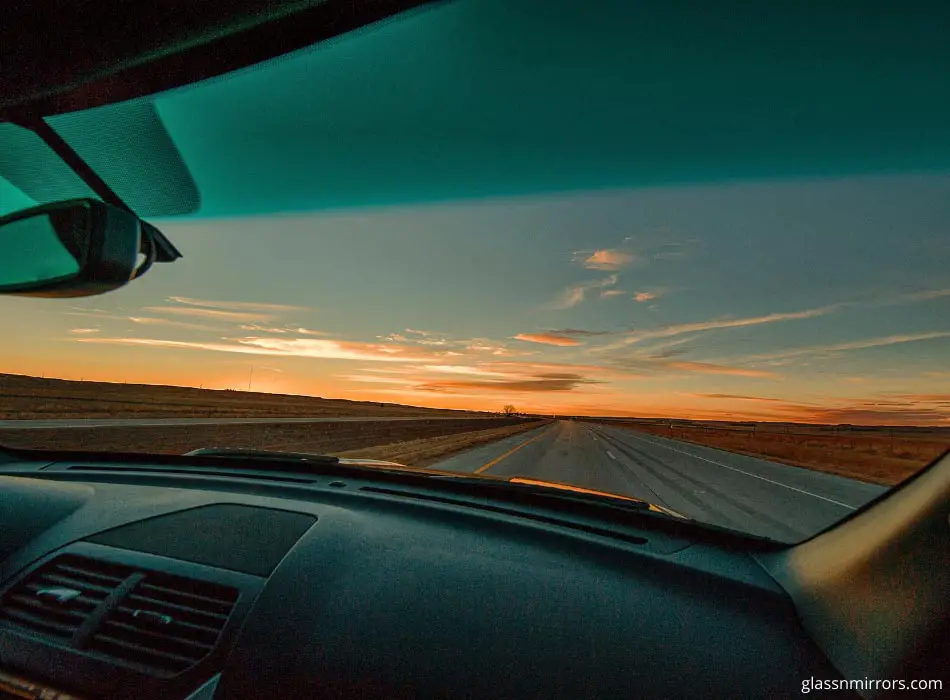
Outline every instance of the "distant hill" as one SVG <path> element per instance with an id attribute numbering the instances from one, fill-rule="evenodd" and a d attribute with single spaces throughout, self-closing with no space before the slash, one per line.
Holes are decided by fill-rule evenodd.
<path id="1" fill-rule="evenodd" d="M 0 419 L 109 418 L 208 417 L 315 417 L 378 416 L 382 417 L 439 416 L 477 417 L 493 415 L 486 412 L 460 411 L 409 406 L 400 404 L 230 390 L 215 390 L 173 386 L 65 380 L 0 373 Z"/>

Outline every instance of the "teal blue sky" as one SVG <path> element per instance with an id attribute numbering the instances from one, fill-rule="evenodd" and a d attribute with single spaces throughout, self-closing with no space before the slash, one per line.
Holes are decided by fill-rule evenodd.
<path id="1" fill-rule="evenodd" d="M 950 424 L 950 85 L 950 46 L 940 31 L 940 5 L 930 15 L 842 3 L 816 21 L 817 4 L 801 3 L 779 21 L 751 3 L 736 15 L 690 15 L 682 5 L 604 2 L 595 13 L 574 2 L 445 2 L 259 67 L 143 100 L 55 117 L 49 121 L 137 211 L 156 222 L 186 255 L 113 294 L 85 300 L 0 299 L 0 320 L 19 331 L 0 350 L 0 370 L 58 376 L 255 389 L 492 410 L 510 402 L 530 411 L 891 423 Z M 0 143 L 21 162 L 34 153 L 45 178 L 0 157 L 0 202 L 5 210 L 86 192 L 14 127 L 0 131 Z"/>
<path id="2" fill-rule="evenodd" d="M 645 189 L 356 211 L 161 223 L 187 256 L 112 295 L 70 302 L 6 298 L 0 301 L 0 318 L 24 330 L 4 348 L 4 365 L 11 371 L 73 377 L 168 383 L 267 390 L 457 407 L 496 408 L 510 401 L 531 410 L 892 423 L 947 423 L 950 416 L 950 237 L 950 177 L 906 176 Z"/>

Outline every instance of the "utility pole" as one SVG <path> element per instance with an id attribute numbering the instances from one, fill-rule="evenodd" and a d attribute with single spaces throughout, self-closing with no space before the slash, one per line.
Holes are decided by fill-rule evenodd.
<path id="1" fill-rule="evenodd" d="M 250 370 L 250 373 L 248 385 L 248 391 L 252 390 L 251 389 L 252 380 L 253 376 L 253 365 Z"/>

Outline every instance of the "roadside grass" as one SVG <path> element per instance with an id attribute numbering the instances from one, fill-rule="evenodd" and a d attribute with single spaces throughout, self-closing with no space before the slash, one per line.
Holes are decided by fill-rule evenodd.
<path id="1" fill-rule="evenodd" d="M 366 422 L 358 421 L 314 423 L 272 423 L 169 426 L 130 426 L 75 428 L 0 429 L 0 446 L 15 448 L 69 451 L 95 451 L 164 454 L 181 454 L 201 447 L 219 447 L 306 452 L 337 455 L 348 451 L 458 435 L 467 435 L 461 442 L 460 450 L 473 441 L 477 432 L 487 441 L 498 438 L 488 431 L 503 428 L 513 429 L 529 422 L 524 419 L 498 417 L 493 419 L 475 418 L 448 421 L 423 419 Z M 427 445 L 418 445 L 411 449 L 428 449 Z"/>
<path id="2" fill-rule="evenodd" d="M 777 462 L 835 474 L 882 485 L 896 485 L 926 466 L 950 449 L 950 439 L 939 435 L 901 436 L 882 434 L 816 435 L 809 431 L 777 433 L 766 430 L 744 431 L 690 427 L 638 424 L 621 426 L 627 429 L 685 441 L 743 454 L 760 457 Z"/>

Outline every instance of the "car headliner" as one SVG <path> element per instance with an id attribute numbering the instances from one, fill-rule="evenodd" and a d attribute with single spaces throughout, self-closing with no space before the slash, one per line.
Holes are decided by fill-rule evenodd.
<path id="1" fill-rule="evenodd" d="M 702 10 L 693 4 L 602 1 L 593 6 L 566 0 L 461 0 L 426 7 L 245 70 L 152 97 L 154 114 L 139 100 L 51 117 L 49 121 L 141 215 L 158 216 L 188 213 L 213 217 L 444 201 L 467 198 L 718 181 L 946 170 L 950 167 L 950 42 L 946 41 L 947 5 L 934 5 L 933 14 L 911 12 L 902 4 L 834 3 L 834 12 L 807 1 L 784 10 L 751 3 L 743 14 Z M 165 200 L 147 196 L 156 181 L 181 183 Z M 171 142 L 182 158 L 169 157 Z M 16 186 L 18 178 L 0 170 Z"/>

